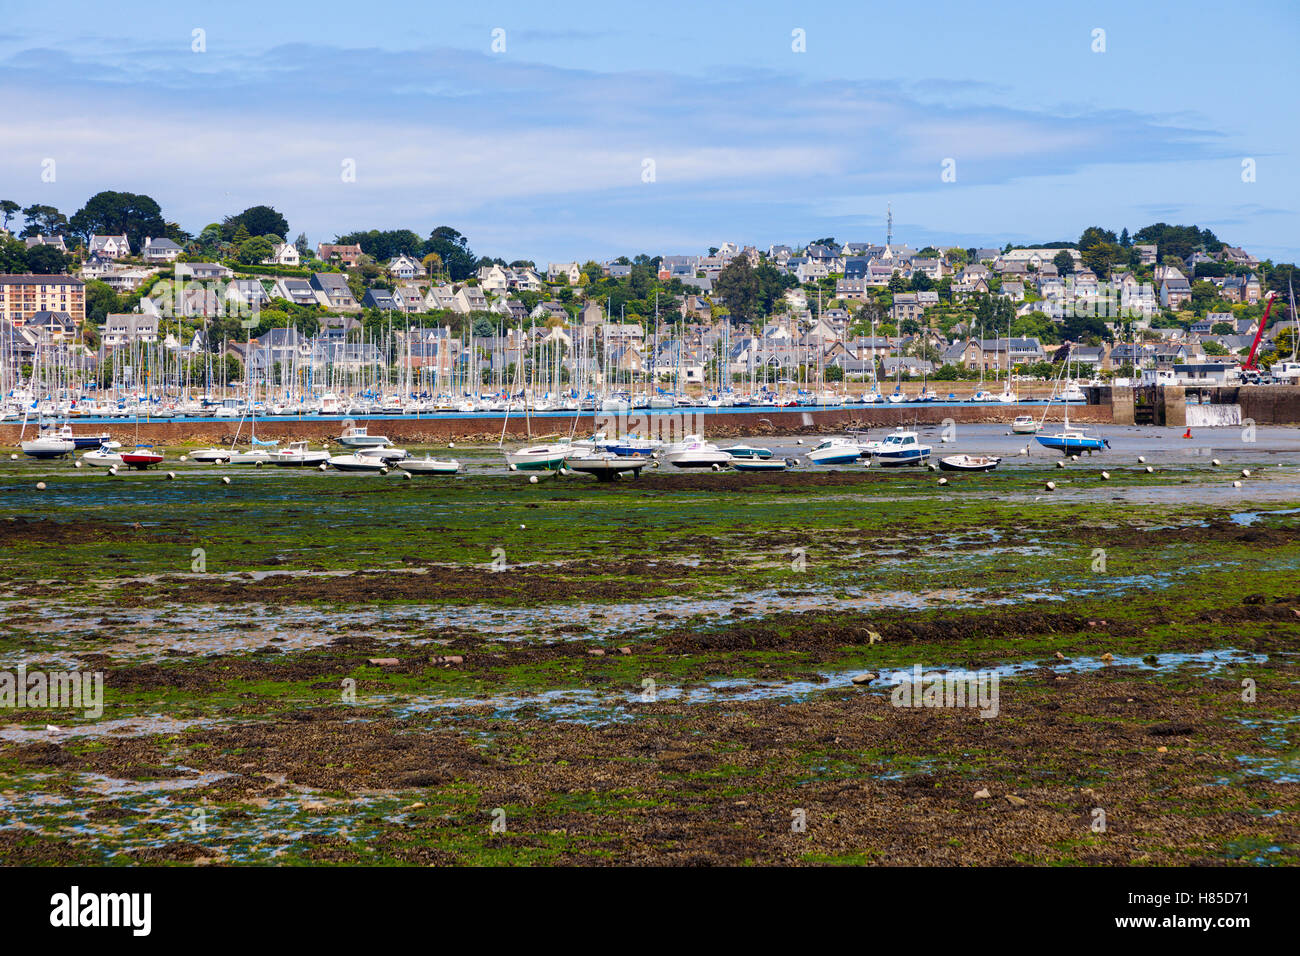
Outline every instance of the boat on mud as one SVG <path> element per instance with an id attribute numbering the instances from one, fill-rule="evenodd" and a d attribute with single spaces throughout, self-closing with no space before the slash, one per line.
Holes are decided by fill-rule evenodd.
<path id="1" fill-rule="evenodd" d="M 826 465 L 855 463 L 862 454 L 862 447 L 858 442 L 845 438 L 827 438 L 807 453 L 804 457 L 812 463 Z"/>
<path id="2" fill-rule="evenodd" d="M 770 472 L 787 471 L 796 464 L 796 460 L 792 458 L 771 458 L 767 459 L 733 459 L 731 465 L 733 469 L 743 472 Z"/>
<path id="3" fill-rule="evenodd" d="M 695 441 L 684 443 L 684 446 L 668 452 L 662 456 L 666 462 L 678 468 L 707 468 L 720 469 L 730 464 L 732 460 L 731 455 L 714 444 L 701 438 Z"/>
<path id="4" fill-rule="evenodd" d="M 1022 434 L 1036 434 L 1041 428 L 1041 424 L 1035 420 L 1033 416 L 1029 415 L 1019 415 L 1014 420 L 1011 427 L 1013 433 Z"/>
<path id="5" fill-rule="evenodd" d="M 453 475 L 460 471 L 460 463 L 455 460 L 438 460 L 427 455 L 423 458 L 405 458 L 396 462 L 397 467 L 413 475 Z"/>
<path id="6" fill-rule="evenodd" d="M 654 464 L 653 459 L 645 456 L 628 456 L 609 451 L 595 451 L 568 459 L 565 467 L 570 470 L 581 473 L 594 475 L 599 481 L 613 481 L 619 474 L 630 473 L 639 478 L 641 470 Z"/>
<path id="7" fill-rule="evenodd" d="M 738 444 L 723 449 L 731 455 L 733 459 L 771 459 L 773 454 L 770 449 L 743 444 Z"/>
<path id="8" fill-rule="evenodd" d="M 939 459 L 939 468 L 946 471 L 965 472 L 991 472 L 1001 463 L 1001 457 L 991 456 L 954 455 Z"/>
<path id="9" fill-rule="evenodd" d="M 927 461 L 932 451 L 931 446 L 921 443 L 916 432 L 899 430 L 885 438 L 876 449 L 871 452 L 871 459 L 886 467 L 913 465 L 918 465 Z"/>
<path id="10" fill-rule="evenodd" d="M 281 467 L 315 467 L 329 462 L 331 456 L 328 451 L 309 449 L 307 441 L 296 441 L 289 444 L 288 448 L 278 449 L 269 455 L 269 460 L 275 465 Z"/>
<path id="11" fill-rule="evenodd" d="M 102 445 L 97 449 L 84 453 L 80 459 L 88 465 L 98 467 L 115 467 L 123 464 L 122 456 L 118 450 L 111 448 L 106 445 Z"/>
<path id="12" fill-rule="evenodd" d="M 153 445 L 137 445 L 130 451 L 120 452 L 121 462 L 129 468 L 137 470 L 143 470 L 161 463 L 164 459 L 164 455 L 154 450 Z"/>

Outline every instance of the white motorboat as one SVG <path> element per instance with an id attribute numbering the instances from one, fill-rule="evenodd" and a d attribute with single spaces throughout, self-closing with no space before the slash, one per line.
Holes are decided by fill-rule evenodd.
<path id="1" fill-rule="evenodd" d="M 917 433 L 900 429 L 886 437 L 880 447 L 871 453 L 872 459 L 884 466 L 894 466 L 920 464 L 927 460 L 931 452 L 931 446 L 920 443 Z"/>
<path id="2" fill-rule="evenodd" d="M 396 461 L 408 457 L 408 452 L 404 449 L 392 447 L 374 446 L 357 449 L 356 454 L 380 459 L 386 462 Z"/>
<path id="3" fill-rule="evenodd" d="M 631 472 L 638 477 L 641 470 L 653 464 L 653 460 L 647 457 L 622 455 L 608 451 L 599 451 L 568 459 L 565 466 L 569 470 L 594 475 L 599 481 L 613 481 L 619 474 Z"/>
<path id="4" fill-rule="evenodd" d="M 1015 418 L 1012 424 L 1012 432 L 1019 434 L 1035 434 L 1039 431 L 1041 427 L 1040 423 L 1036 421 L 1032 415 L 1020 415 Z"/>
<path id="5" fill-rule="evenodd" d="M 277 443 L 272 443 L 266 447 L 253 446 L 247 451 L 241 451 L 234 449 L 230 451 L 227 460 L 229 464 L 245 464 L 260 465 L 271 462 L 279 451 Z"/>
<path id="6" fill-rule="evenodd" d="M 215 447 L 211 447 L 194 451 L 188 456 L 191 460 L 202 463 L 217 463 L 226 462 L 230 460 L 232 453 L 230 449 Z"/>
<path id="7" fill-rule="evenodd" d="M 709 468 L 720 469 L 731 464 L 731 455 L 710 442 L 699 440 L 694 442 L 687 443 L 685 447 L 663 454 L 664 460 L 677 468 Z"/>
<path id="8" fill-rule="evenodd" d="M 809 461 L 815 464 L 847 464 L 856 462 L 862 453 L 862 447 L 855 441 L 849 439 L 836 437 L 824 440 L 804 456 Z"/>
<path id="9" fill-rule="evenodd" d="M 269 460 L 274 464 L 280 467 L 312 467 L 329 462 L 331 456 L 328 451 L 309 449 L 307 441 L 290 442 L 288 448 L 278 449 L 269 456 Z"/>
<path id="10" fill-rule="evenodd" d="M 344 421 L 344 426 L 339 438 L 341 444 L 353 448 L 383 447 L 392 444 L 386 436 L 370 435 L 367 426 L 357 426 L 352 420 Z"/>
<path id="11" fill-rule="evenodd" d="M 400 460 L 396 463 L 399 468 L 412 474 L 449 475 L 458 473 L 460 469 L 460 463 L 455 460 L 438 460 L 427 455 L 423 458 L 407 458 Z"/>
<path id="12" fill-rule="evenodd" d="M 389 469 L 387 463 L 380 457 L 358 453 L 348 455 L 330 456 L 328 460 L 330 467 L 341 471 L 386 474 Z"/>
<path id="13" fill-rule="evenodd" d="M 123 463 L 121 454 L 105 445 L 97 449 L 83 454 L 81 460 L 88 465 L 98 467 L 108 467 L 121 466 Z"/>

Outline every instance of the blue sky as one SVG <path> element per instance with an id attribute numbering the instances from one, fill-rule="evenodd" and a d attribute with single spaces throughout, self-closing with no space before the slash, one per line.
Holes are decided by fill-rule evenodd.
<path id="1" fill-rule="evenodd" d="M 142 15 L 98 2 L 53 2 L 8 10 L 0 28 L 0 198 L 54 204 L 69 215 L 101 188 L 147 192 L 190 231 L 254 203 L 271 203 L 314 242 L 359 228 L 460 228 L 478 253 L 544 261 L 700 251 L 725 240 L 766 245 L 832 235 L 842 241 L 882 241 L 886 203 L 892 203 L 897 241 L 981 245 L 1075 238 L 1088 225 L 1135 229 L 1153 221 L 1196 223 L 1265 257 L 1300 260 L 1300 126 L 1288 108 L 1300 87 L 1300 21 L 1293 2 L 1024 4 L 1020 3 L 822 4 L 809 11 L 782 4 L 608 3 L 343 4 L 177 3 Z M 504 30 L 505 52 L 492 52 L 493 29 Z M 56 161 L 54 182 L 40 178 L 45 158 Z M 1255 182 L 1241 181 L 1246 158 L 1255 160 Z M 806 53 L 792 50 L 794 30 L 804 31 Z M 1105 52 L 1093 52 L 1095 29 L 1105 30 Z M 204 30 L 205 52 L 192 51 L 195 29 Z M 654 161 L 654 182 L 642 181 L 646 159 Z M 345 162 L 355 163 L 355 181 L 344 182 Z M 940 178 L 950 158 L 956 181 Z"/>

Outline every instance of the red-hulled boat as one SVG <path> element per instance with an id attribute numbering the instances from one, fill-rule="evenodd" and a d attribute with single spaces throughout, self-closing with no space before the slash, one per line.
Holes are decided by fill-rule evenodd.
<path id="1" fill-rule="evenodd" d="M 123 464 L 132 469 L 143 470 L 161 463 L 164 459 L 163 454 L 154 451 L 152 445 L 136 445 L 133 450 L 121 452 L 121 459 Z"/>

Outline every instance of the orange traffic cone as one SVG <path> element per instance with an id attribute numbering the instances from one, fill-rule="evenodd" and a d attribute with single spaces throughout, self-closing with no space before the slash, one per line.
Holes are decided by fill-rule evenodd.
<path id="1" fill-rule="evenodd" d="M 1185 432 L 1185 433 L 1182 437 L 1185 439 L 1191 439 L 1192 435 L 1190 427 L 1188 427 Z"/>

